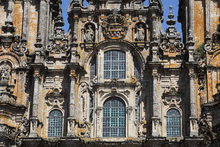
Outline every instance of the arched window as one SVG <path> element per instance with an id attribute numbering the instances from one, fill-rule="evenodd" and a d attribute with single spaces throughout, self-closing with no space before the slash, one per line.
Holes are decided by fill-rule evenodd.
<path id="1" fill-rule="evenodd" d="M 103 137 L 125 137 L 126 119 L 125 120 L 126 116 L 125 109 L 125 104 L 121 99 L 117 98 L 110 98 L 104 103 L 103 114 Z"/>
<path id="2" fill-rule="evenodd" d="M 108 51 L 104 53 L 104 78 L 107 79 L 125 79 L 126 73 L 126 56 L 125 52 L 121 51 L 111 50 L 113 51 Z"/>
<path id="3" fill-rule="evenodd" d="M 181 117 L 179 111 L 175 109 L 170 109 L 167 113 L 167 136 L 170 137 L 176 137 L 181 136 L 181 119 L 180 121 Z"/>
<path id="4" fill-rule="evenodd" d="M 48 137 L 58 137 L 62 136 L 62 121 L 63 117 L 62 116 L 62 112 L 58 110 L 54 110 L 50 112 L 49 116 L 48 131 Z"/>

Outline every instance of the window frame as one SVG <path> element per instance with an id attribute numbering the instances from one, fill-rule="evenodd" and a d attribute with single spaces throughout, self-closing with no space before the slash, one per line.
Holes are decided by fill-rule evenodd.
<path id="1" fill-rule="evenodd" d="M 118 79 L 119 80 L 125 80 L 127 76 L 127 55 L 126 51 L 114 49 L 110 50 L 107 50 L 103 52 L 103 79 L 106 80 Z M 117 56 L 117 60 L 111 60 L 113 59 L 107 60 L 105 59 L 109 57 L 105 56 L 108 54 L 106 53 L 110 53 L 109 59 L 110 58 L 114 58 L 113 55 L 114 53 L 118 53 Z M 112 69 L 114 68 L 112 63 L 117 63 L 117 70 Z M 123 70 L 120 70 L 120 63 L 124 63 L 123 66 Z M 111 69 L 106 69 L 107 67 L 106 62 L 110 62 L 107 64 L 111 65 L 108 67 Z M 117 71 L 117 77 L 115 77 L 113 76 L 114 72 L 116 73 Z M 120 52 L 122 56 L 123 55 L 123 57 L 121 56 L 124 59 L 120 60 L 120 54 Z M 123 72 L 123 75 L 121 76 L 120 77 L 120 72 Z M 107 75 L 106 77 L 108 71 L 109 73 L 109 78 Z"/>
<path id="2" fill-rule="evenodd" d="M 170 108 L 172 109 L 168 109 L 166 112 L 166 136 L 169 138 L 177 138 L 182 137 L 182 118 L 181 111 L 175 108 Z M 174 110 L 179 113 L 179 115 L 175 117 L 179 117 L 179 134 L 177 135 L 168 135 L 168 119 L 170 118 L 168 114 L 169 111 L 170 111 Z M 175 134 L 173 132 L 170 133 Z M 171 124 L 170 126 L 172 126 Z"/>
<path id="3" fill-rule="evenodd" d="M 126 134 L 127 132 L 127 119 L 126 104 L 123 99 L 120 99 L 122 98 L 115 96 L 113 96 L 108 98 L 104 101 L 103 105 L 103 109 L 102 116 L 103 116 L 102 121 L 102 134 L 103 138 L 124 138 L 128 135 Z M 111 107 L 111 109 L 109 109 L 110 113 L 107 114 L 112 115 L 109 117 L 105 117 L 105 111 L 106 107 L 105 106 L 107 102 L 111 102 L 110 104 L 114 101 L 112 100 L 116 100 L 123 105 L 124 109 L 123 112 L 123 114 L 124 112 L 123 117 L 118 117 L 114 116 L 114 114 L 115 113 L 110 114 L 113 110 L 113 112 L 116 110 L 113 108 L 117 108 L 117 109 L 121 108 L 120 106 L 116 107 Z M 113 119 L 114 121 L 114 118 L 117 118 L 117 123 L 118 123 L 116 127 L 117 131 L 117 135 L 112 135 L 112 134 L 111 130 L 110 132 L 103 131 L 106 129 L 110 129 L 109 130 L 116 128 L 114 127 L 116 126 L 104 127 L 105 124 L 104 123 L 106 122 L 105 119 L 110 119 L 108 120 Z M 122 127 L 120 127 L 121 122 L 119 122 L 120 120 L 118 119 L 122 118 L 124 122 L 124 126 Z M 120 135 L 120 129 L 124 129 L 122 135 Z M 117 111 L 117 114 L 120 114 L 120 111 Z M 105 133 L 108 134 L 108 133 L 111 135 L 105 135 Z M 112 116 L 113 114 L 113 117 L 110 117 Z M 111 126 L 111 123 L 110 124 Z"/>
<path id="4" fill-rule="evenodd" d="M 63 113 L 64 115 L 63 111 L 62 111 L 59 109 L 55 109 L 51 110 L 48 114 L 48 121 L 47 125 L 48 123 L 47 130 L 47 136 L 51 138 L 53 138 L 62 137 L 63 135 L 64 124 L 64 120 L 63 117 L 64 119 Z M 61 114 L 61 131 L 60 136 L 49 135 L 50 123 L 50 114 L 54 111 L 59 111 Z"/>

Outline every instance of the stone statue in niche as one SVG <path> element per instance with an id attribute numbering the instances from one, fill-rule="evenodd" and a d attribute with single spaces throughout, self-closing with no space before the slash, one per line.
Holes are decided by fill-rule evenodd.
<path id="1" fill-rule="evenodd" d="M 6 83 L 9 79 L 10 75 L 10 66 L 4 61 L 3 65 L 0 67 L 0 74 L 1 78 L 0 76 L 0 81 L 6 81 Z"/>
<path id="2" fill-rule="evenodd" d="M 90 42 L 94 42 L 95 38 L 95 32 L 91 24 L 89 24 L 89 25 L 85 27 L 85 41 L 86 43 Z"/>
<path id="3" fill-rule="evenodd" d="M 144 41 L 145 39 L 145 29 L 143 25 L 144 24 L 140 24 L 136 25 L 135 31 L 136 29 L 135 33 L 136 32 L 135 36 L 135 40 L 138 41 Z"/>

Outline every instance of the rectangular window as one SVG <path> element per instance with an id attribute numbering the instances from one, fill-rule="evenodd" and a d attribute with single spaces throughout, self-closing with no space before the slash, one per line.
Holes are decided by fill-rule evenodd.
<path id="1" fill-rule="evenodd" d="M 113 50 L 114 51 L 108 51 L 104 53 L 104 78 L 107 79 L 125 79 L 126 73 L 126 56 L 125 52 Z"/>

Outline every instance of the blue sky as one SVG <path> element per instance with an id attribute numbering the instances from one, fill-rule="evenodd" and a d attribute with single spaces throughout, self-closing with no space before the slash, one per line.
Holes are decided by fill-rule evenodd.
<path id="1" fill-rule="evenodd" d="M 178 1 L 180 0 L 162 0 L 163 4 L 164 12 L 164 16 L 163 29 L 165 30 L 167 27 L 166 20 L 167 22 L 169 11 L 169 6 L 172 5 L 173 7 L 173 11 L 175 15 L 175 20 L 177 20 L 178 10 Z M 67 19 L 67 13 L 68 7 L 70 0 L 62 0 L 63 2 L 62 7 L 63 11 L 63 15 L 65 23 L 65 26 L 63 27 L 66 33 L 68 31 L 69 25 Z M 181 25 L 182 24 L 178 23 L 177 22 L 176 27 L 179 33 L 180 32 L 181 34 Z M 148 5 L 148 1 L 146 0 L 145 5 Z M 85 4 L 86 4 L 85 0 L 84 3 Z"/>

